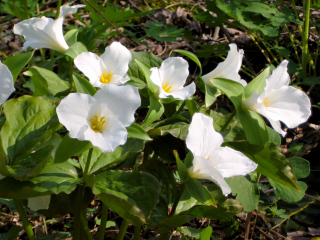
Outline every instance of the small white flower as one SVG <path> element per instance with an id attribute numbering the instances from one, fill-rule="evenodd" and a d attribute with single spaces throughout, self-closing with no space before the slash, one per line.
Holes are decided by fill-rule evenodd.
<path id="1" fill-rule="evenodd" d="M 153 83 L 159 87 L 157 93 L 159 97 L 163 99 L 167 98 L 171 96 L 176 99 L 185 100 L 195 93 L 196 88 L 194 82 L 185 87 L 183 87 L 189 74 L 188 65 L 187 61 L 180 57 L 170 57 L 162 62 L 160 69 L 155 67 L 150 69 L 152 73 L 151 72 L 150 78 Z"/>
<path id="2" fill-rule="evenodd" d="M 14 86 L 13 77 L 8 67 L 0 62 L 0 82 L 1 86 L 0 91 L 0 105 L 4 103 L 8 98 L 15 90 Z"/>
<path id="3" fill-rule="evenodd" d="M 112 84 L 108 84 L 99 90 L 93 97 L 86 94 L 76 93 L 72 93 L 62 100 L 56 111 L 60 122 L 70 131 L 69 136 L 72 138 L 76 138 L 82 141 L 85 140 L 90 142 L 104 152 L 110 152 L 114 151 L 116 147 L 125 143 L 127 139 L 127 132 L 126 127 L 130 126 L 133 123 L 135 110 L 141 105 L 141 99 L 137 88 L 130 85 L 124 86 L 119 86 Z"/>
<path id="4" fill-rule="evenodd" d="M 75 58 L 74 62 L 77 68 L 81 71 L 88 77 L 91 84 L 95 87 L 101 87 L 107 84 L 112 83 L 119 85 L 123 84 L 131 79 L 125 76 L 128 71 L 129 67 L 129 63 L 132 59 L 132 55 L 130 51 L 124 46 L 118 42 L 114 42 L 108 47 L 106 47 L 105 51 L 100 57 L 96 54 L 89 52 L 84 52 L 80 54 Z"/>
<path id="5" fill-rule="evenodd" d="M 26 41 L 23 46 L 23 50 L 27 51 L 28 47 L 32 47 L 33 49 L 48 48 L 56 50 L 62 53 L 66 52 L 69 47 L 64 39 L 62 26 L 63 24 L 64 16 L 69 13 L 76 13 L 77 9 L 86 6 L 84 5 L 79 5 L 71 6 L 66 5 L 61 6 L 60 11 L 59 18 L 55 20 L 50 18 L 45 17 L 37 18 L 33 18 L 26 20 L 14 25 L 13 32 L 16 34 L 24 36 Z"/>
<path id="6" fill-rule="evenodd" d="M 32 198 L 28 198 L 28 208 L 32 210 L 33 211 L 37 211 L 43 209 L 48 209 L 49 207 L 50 202 L 51 198 L 51 195 L 44 195 L 46 196 L 41 196 Z"/>
<path id="7" fill-rule="evenodd" d="M 209 81 L 215 78 L 223 78 L 232 80 L 240 83 L 244 86 L 248 85 L 247 84 L 246 81 L 242 80 L 238 72 L 240 71 L 241 65 L 244 52 L 241 48 L 238 52 L 236 44 L 233 43 L 229 45 L 230 49 L 226 58 L 223 62 L 219 63 L 217 67 L 215 69 L 208 73 L 202 76 L 202 78 L 207 85 L 211 85 L 213 84 Z"/>
<path id="8" fill-rule="evenodd" d="M 209 180 L 217 184 L 221 188 L 224 195 L 227 195 L 231 193 L 231 189 L 223 178 L 238 176 L 243 176 L 253 171 L 257 168 L 257 165 L 242 153 L 228 147 L 221 147 L 223 140 L 222 135 L 214 130 L 213 125 L 213 120 L 212 118 L 201 113 L 194 113 L 186 141 L 187 148 L 192 152 L 194 157 L 193 162 L 193 166 L 188 170 L 190 178 Z"/>
<path id="9" fill-rule="evenodd" d="M 311 116 L 311 104 L 307 95 L 302 91 L 289 85 L 290 78 L 287 69 L 288 61 L 284 59 L 266 80 L 266 85 L 263 92 L 260 94 L 255 92 L 247 99 L 243 101 L 242 106 L 247 109 L 257 112 L 267 118 L 274 129 L 284 137 L 287 133 L 281 129 L 280 120 L 290 128 L 294 128 L 303 123 Z"/>

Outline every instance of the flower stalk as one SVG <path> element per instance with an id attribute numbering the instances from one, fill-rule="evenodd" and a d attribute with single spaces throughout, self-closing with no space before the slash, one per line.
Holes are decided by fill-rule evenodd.
<path id="1" fill-rule="evenodd" d="M 117 236 L 116 240 L 123 240 L 126 233 L 127 227 L 128 229 L 128 223 L 124 218 L 120 227 L 119 232 Z"/>
<path id="2" fill-rule="evenodd" d="M 101 219 L 99 230 L 98 236 L 98 240 L 103 240 L 104 238 L 105 230 L 107 221 L 108 213 L 108 209 L 107 204 L 106 206 L 103 202 L 102 206 L 102 210 Z"/>
<path id="3" fill-rule="evenodd" d="M 307 0 L 306 3 L 305 10 L 304 29 L 302 37 L 302 69 L 304 77 L 308 76 L 307 75 L 307 65 L 309 60 L 308 47 L 309 30 L 310 12 L 310 8 L 311 0 Z"/>
<path id="4" fill-rule="evenodd" d="M 25 230 L 29 240 L 36 240 L 32 227 L 29 222 L 28 219 L 28 218 L 21 202 L 21 200 L 17 199 L 13 199 L 17 210 L 19 214 L 23 224 L 23 226 Z"/>

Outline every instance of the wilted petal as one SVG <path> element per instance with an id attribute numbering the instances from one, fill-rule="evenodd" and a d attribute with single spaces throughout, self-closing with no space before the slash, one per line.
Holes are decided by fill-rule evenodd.
<path id="1" fill-rule="evenodd" d="M 0 82 L 1 86 L 0 91 L 0 105 L 4 103 L 8 98 L 15 90 L 13 81 L 13 77 L 8 67 L 0 62 Z"/>
<path id="2" fill-rule="evenodd" d="M 187 170 L 189 171 L 189 175 L 191 178 L 200 179 L 205 179 L 213 182 L 217 184 L 221 189 L 224 195 L 227 195 L 231 193 L 231 189 L 227 183 L 225 181 L 222 175 L 208 160 L 203 157 L 199 156 L 194 156 L 193 162 L 193 166 Z"/>
<path id="3" fill-rule="evenodd" d="M 114 75 L 119 75 L 117 76 L 123 77 L 125 76 L 129 69 L 129 63 L 132 59 L 132 55 L 130 51 L 124 46 L 119 42 L 113 42 L 110 46 L 106 47 L 105 51 L 100 57 L 108 71 Z"/>
<path id="4" fill-rule="evenodd" d="M 213 84 L 209 81 L 212 79 L 217 78 L 223 78 L 232 80 L 241 83 L 244 87 L 246 84 L 245 80 L 241 80 L 241 79 L 240 75 L 238 73 L 241 67 L 243 55 L 244 53 L 242 49 L 238 50 L 236 44 L 230 44 L 229 47 L 230 47 L 230 51 L 228 53 L 227 57 L 224 62 L 219 63 L 217 67 L 215 69 L 208 73 L 202 76 L 202 78 L 207 85 L 211 85 Z"/>
<path id="5" fill-rule="evenodd" d="M 101 67 L 101 60 L 99 56 L 93 53 L 89 52 L 84 52 L 80 54 L 74 59 L 75 66 L 88 77 L 91 84 L 95 87 L 101 87 L 101 84 L 100 79 L 102 72 L 103 74 Z"/>
<path id="6" fill-rule="evenodd" d="M 257 164 L 252 161 L 242 153 L 231 148 L 227 147 L 221 147 L 213 150 L 209 160 L 216 168 L 221 174 L 224 178 L 232 177 L 237 176 L 243 176 L 253 171 L 257 168 Z"/>
<path id="7" fill-rule="evenodd" d="M 108 84 L 103 87 L 96 93 L 94 97 L 100 105 L 102 110 L 102 114 L 108 114 L 108 117 L 112 118 L 117 119 L 122 123 L 124 127 L 131 125 L 134 120 L 134 114 L 137 108 L 141 105 L 141 101 L 139 93 L 137 88 L 130 85 L 123 86 L 119 86 L 112 84 Z"/>
<path id="8" fill-rule="evenodd" d="M 273 89 L 278 89 L 282 87 L 283 86 L 288 86 L 290 81 L 290 77 L 287 71 L 287 66 L 289 62 L 287 60 L 283 60 L 280 64 L 272 73 L 266 80 L 266 84 L 265 91 L 267 91 L 267 92 Z"/>
<path id="9" fill-rule="evenodd" d="M 51 198 L 51 195 L 44 195 L 46 196 L 41 196 L 32 198 L 28 198 L 28 208 L 32 210 L 33 211 L 37 211 L 41 209 L 48 209 L 49 207 L 50 202 Z"/>
<path id="10" fill-rule="evenodd" d="M 213 120 L 212 118 L 201 113 L 195 113 L 193 116 L 192 121 L 189 127 L 188 134 L 186 141 L 187 148 L 192 152 L 194 156 L 201 156 L 205 158 L 209 158 L 213 149 L 220 147 L 223 142 L 223 138 L 221 134 L 215 131 L 213 127 Z"/>

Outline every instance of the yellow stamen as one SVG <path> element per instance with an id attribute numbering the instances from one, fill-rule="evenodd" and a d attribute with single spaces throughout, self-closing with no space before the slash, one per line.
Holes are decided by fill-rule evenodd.
<path id="1" fill-rule="evenodd" d="M 171 85 L 170 87 L 168 81 L 166 84 L 165 82 L 162 86 L 162 87 L 165 92 L 169 93 L 172 87 Z"/>
<path id="2" fill-rule="evenodd" d="M 113 75 L 114 74 L 109 73 L 108 76 L 106 72 L 105 71 L 102 75 L 101 73 L 100 81 L 101 83 L 108 84 L 110 80 Z"/>
<path id="3" fill-rule="evenodd" d="M 90 120 L 92 124 L 91 128 L 92 128 L 93 131 L 102 133 L 102 131 L 103 125 L 107 122 L 103 119 L 105 119 L 105 117 L 100 118 L 96 115 L 94 115 L 94 119 L 92 118 L 90 118 Z"/>
<path id="4" fill-rule="evenodd" d="M 217 165 L 213 165 L 213 167 L 218 168 L 218 166 Z"/>
<path id="5" fill-rule="evenodd" d="M 207 160 L 209 160 L 211 155 L 210 154 L 207 158 Z"/>
<path id="6" fill-rule="evenodd" d="M 270 97 L 267 97 L 262 100 L 262 101 L 266 107 L 267 106 L 271 104 L 270 103 L 265 101 Z"/>

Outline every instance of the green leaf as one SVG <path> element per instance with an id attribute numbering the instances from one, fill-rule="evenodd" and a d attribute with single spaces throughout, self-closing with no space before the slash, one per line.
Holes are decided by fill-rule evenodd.
<path id="1" fill-rule="evenodd" d="M 277 133 L 274 129 L 267 126 L 267 130 L 270 143 L 271 142 L 272 142 L 278 146 L 282 145 L 281 144 L 281 138 L 278 132 Z"/>
<path id="2" fill-rule="evenodd" d="M 193 98 L 192 100 L 190 99 L 185 100 L 185 103 L 191 116 L 193 116 L 194 113 L 199 111 L 200 107 L 199 103 Z"/>
<path id="3" fill-rule="evenodd" d="M 205 104 L 208 109 L 216 100 L 219 95 L 221 95 L 221 92 L 217 87 L 213 86 L 205 85 Z"/>
<path id="4" fill-rule="evenodd" d="M 55 157 L 54 162 L 57 163 L 61 163 L 67 161 L 70 157 L 78 155 L 88 150 L 92 147 L 91 143 L 87 141 L 81 141 L 75 138 L 70 138 L 69 135 L 66 135 L 61 142 L 58 147 L 55 153 Z"/>
<path id="5" fill-rule="evenodd" d="M 149 110 L 146 117 L 141 125 L 143 127 L 145 127 L 149 125 L 160 118 L 164 112 L 164 107 L 162 103 L 157 99 L 154 97 L 152 96 L 148 99 L 150 99 L 150 103 Z"/>
<path id="6" fill-rule="evenodd" d="M 74 84 L 75 82 L 76 91 L 80 93 L 88 94 L 92 96 L 94 96 L 97 91 L 89 81 L 82 77 L 77 74 L 74 73 L 73 76 Z"/>
<path id="7" fill-rule="evenodd" d="M 17 156 L 24 154 L 31 153 L 37 146 L 50 139 L 61 126 L 58 120 L 55 109 L 56 109 L 56 105 L 54 101 L 40 98 L 41 97 L 23 96 L 16 99 L 12 99 L 6 102 L 3 106 L 4 113 L 7 121 L 3 126 L 1 130 L 1 142 L 5 153 L 8 157 L 9 163 L 12 163 Z"/>
<path id="8" fill-rule="evenodd" d="M 15 56 L 11 57 L 4 61 L 2 63 L 6 65 L 9 69 L 12 74 L 13 78 L 14 83 L 15 82 L 19 74 L 25 66 L 31 59 L 35 51 L 34 49 L 34 51 L 20 54 Z"/>
<path id="9" fill-rule="evenodd" d="M 254 79 L 245 86 L 245 97 L 248 98 L 252 95 L 253 92 L 258 92 L 256 93 L 260 94 L 263 92 L 266 85 L 266 79 L 271 73 L 270 67 L 268 67 L 262 72 Z"/>
<path id="10" fill-rule="evenodd" d="M 265 122 L 261 116 L 257 113 L 256 112 L 244 109 L 240 109 L 237 113 L 238 117 L 240 120 L 244 130 L 250 143 L 254 144 L 258 144 L 264 146 L 268 141 L 269 140 L 268 133 Z"/>
<path id="11" fill-rule="evenodd" d="M 225 179 L 228 184 L 232 190 L 232 194 L 236 196 L 236 201 L 237 199 L 241 203 L 243 207 L 243 211 L 248 212 L 250 212 L 256 209 L 258 209 L 259 199 L 259 191 L 258 186 L 256 182 L 256 174 L 249 174 L 245 176 L 238 176 L 230 178 Z"/>
<path id="12" fill-rule="evenodd" d="M 79 30 L 77 29 L 72 29 L 68 31 L 64 36 L 64 38 L 68 46 L 71 46 L 77 42 L 77 38 Z"/>
<path id="13" fill-rule="evenodd" d="M 216 206 L 208 206 L 202 205 L 204 206 L 198 205 L 193 207 L 189 210 L 183 212 L 180 214 L 185 214 L 194 216 L 198 218 L 208 218 L 214 220 L 224 218 L 231 217 L 236 214 L 242 212 L 242 207 L 241 203 L 235 200 L 231 199 L 227 199 L 225 202 Z"/>
<path id="14" fill-rule="evenodd" d="M 108 207 L 112 209 L 125 219 L 134 225 L 141 225 L 146 222 L 146 220 L 155 206 L 158 200 L 160 191 L 160 182 L 153 176 L 145 172 L 134 172 L 112 171 L 107 171 L 96 176 L 96 180 L 93 189 L 93 193 L 99 197 Z M 116 197 L 119 201 L 114 201 Z"/>
<path id="15" fill-rule="evenodd" d="M 83 43 L 79 42 L 74 43 L 71 47 L 70 45 L 69 49 L 65 52 L 65 55 L 69 56 L 74 59 L 81 53 L 83 52 L 87 52 L 88 51 L 86 47 Z"/>
<path id="16" fill-rule="evenodd" d="M 176 159 L 178 171 L 180 178 L 182 183 L 184 183 L 190 180 L 190 179 L 187 167 L 185 165 L 180 159 L 177 151 L 174 151 L 174 155 Z"/>
<path id="17" fill-rule="evenodd" d="M 181 226 L 186 223 L 194 219 L 196 217 L 188 215 L 184 215 L 178 214 L 180 215 L 175 215 L 170 217 L 164 218 L 157 227 L 157 231 L 160 233 L 166 233 Z"/>
<path id="18" fill-rule="evenodd" d="M 244 93 L 244 88 L 240 83 L 227 79 L 220 78 L 216 78 L 209 81 L 216 87 L 220 89 L 223 93 L 227 95 L 227 96 L 232 102 L 237 110 L 240 109 L 243 98 L 245 94 Z"/>
<path id="19" fill-rule="evenodd" d="M 284 201 L 289 202 L 287 203 L 292 203 L 300 201 L 305 195 L 305 191 L 306 191 L 308 187 L 305 183 L 301 181 L 297 181 L 297 189 L 298 187 L 299 191 L 293 189 L 286 186 L 271 179 L 269 179 L 269 181 L 272 187 L 274 187 L 274 191 L 276 195 Z"/>
<path id="20" fill-rule="evenodd" d="M 145 32 L 147 37 L 151 37 L 157 40 L 158 41 L 175 41 L 177 37 L 181 37 L 185 38 L 188 32 L 186 29 L 182 28 L 178 28 L 175 26 L 170 24 L 164 25 L 163 23 L 159 22 L 153 22 L 147 21 L 146 24 L 150 27 L 148 28 L 142 28 Z"/>
<path id="21" fill-rule="evenodd" d="M 187 191 L 188 191 L 191 196 L 200 202 L 206 205 L 209 205 L 216 206 L 215 200 L 213 199 L 211 195 L 208 191 L 198 180 L 190 178 L 189 180 L 185 182 L 185 186 Z"/>
<path id="22" fill-rule="evenodd" d="M 152 96 L 157 92 L 158 88 L 158 86 L 153 83 L 150 78 L 151 72 L 150 70 L 151 66 L 147 65 L 147 64 L 136 59 L 135 60 L 135 61 L 141 69 L 145 77 L 147 84 L 149 90 L 151 95 L 149 96 Z"/>
<path id="23" fill-rule="evenodd" d="M 149 135 L 153 137 L 154 136 L 163 136 L 167 134 L 170 134 L 175 137 L 183 140 L 187 140 L 186 139 L 188 133 L 188 129 L 189 125 L 184 123 L 179 122 L 171 125 L 168 125 L 157 128 L 152 129 L 149 131 L 148 132 Z"/>
<path id="24" fill-rule="evenodd" d="M 139 139 L 143 140 L 150 141 L 152 140 L 143 128 L 139 125 L 135 123 L 134 122 L 131 126 L 127 127 L 128 134 L 128 138 L 132 138 Z"/>
<path id="25" fill-rule="evenodd" d="M 201 77 L 202 73 L 202 68 L 201 63 L 198 57 L 193 53 L 189 51 L 185 50 L 178 49 L 173 51 L 174 52 L 176 52 L 184 55 L 190 59 L 194 62 L 199 66 L 200 72 L 199 74 Z"/>
<path id="26" fill-rule="evenodd" d="M 35 86 L 35 91 L 34 95 L 37 96 L 45 96 L 43 95 L 52 96 L 56 96 L 67 95 L 67 94 L 70 90 L 71 86 L 70 86 L 69 82 L 66 81 L 60 78 L 58 75 L 51 71 L 44 68 L 42 68 L 34 66 L 24 73 L 24 75 L 30 76 L 34 86 Z"/>
<path id="27" fill-rule="evenodd" d="M 297 179 L 304 178 L 308 177 L 310 173 L 310 164 L 308 160 L 298 157 L 292 157 L 288 159 L 291 162 L 293 171 L 294 174 Z"/>
<path id="28" fill-rule="evenodd" d="M 199 240 L 209 240 L 211 239 L 211 235 L 213 231 L 211 226 L 206 227 L 203 231 L 202 229 L 202 231 L 200 235 L 200 236 Z"/>

